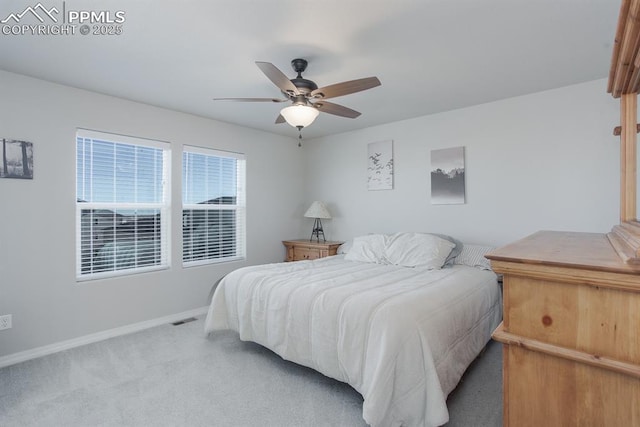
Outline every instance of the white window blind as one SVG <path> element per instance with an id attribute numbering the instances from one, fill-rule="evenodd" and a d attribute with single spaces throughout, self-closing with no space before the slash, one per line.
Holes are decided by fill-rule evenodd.
<path id="1" fill-rule="evenodd" d="M 169 166 L 170 152 L 168 143 L 132 137 L 78 129 L 76 136 L 77 195 L 76 210 L 77 279 L 82 280 L 168 268 L 169 263 L 168 237 L 169 223 Z"/>
<path id="2" fill-rule="evenodd" d="M 183 204 L 182 219 L 183 241 L 183 264 L 190 265 L 244 259 L 246 255 L 245 242 L 246 205 L 245 196 L 245 157 L 241 154 L 219 151 L 197 147 L 185 146 L 183 152 L 183 164 L 182 168 L 183 182 L 182 200 Z"/>

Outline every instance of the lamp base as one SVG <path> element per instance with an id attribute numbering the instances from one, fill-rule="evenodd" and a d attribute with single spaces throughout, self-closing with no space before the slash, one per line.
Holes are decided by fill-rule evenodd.
<path id="1" fill-rule="evenodd" d="M 311 243 L 315 235 L 315 237 L 317 242 L 319 243 L 320 235 L 321 233 L 323 240 L 323 242 L 327 242 L 323 231 L 321 220 L 320 218 L 316 218 L 314 222 L 314 224 L 310 240 Z"/>

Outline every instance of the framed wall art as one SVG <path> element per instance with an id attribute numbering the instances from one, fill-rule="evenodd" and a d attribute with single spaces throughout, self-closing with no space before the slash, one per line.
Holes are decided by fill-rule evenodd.
<path id="1" fill-rule="evenodd" d="M 393 140 L 377 142 L 368 144 L 368 190 L 388 190 L 393 189 Z"/>
<path id="2" fill-rule="evenodd" d="M 440 149 L 431 151 L 431 200 L 432 204 L 465 204 L 465 168 L 464 147 L 456 147 L 454 148 Z"/>
<path id="3" fill-rule="evenodd" d="M 2 139 L 0 169 L 0 178 L 33 179 L 33 145 L 31 142 L 8 139 Z"/>

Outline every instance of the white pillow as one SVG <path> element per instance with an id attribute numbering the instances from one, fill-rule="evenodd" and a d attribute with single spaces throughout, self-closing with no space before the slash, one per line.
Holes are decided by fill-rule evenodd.
<path id="1" fill-rule="evenodd" d="M 338 247 L 337 252 L 337 254 L 344 254 L 348 253 L 352 246 L 353 242 L 353 240 L 350 240 L 346 241 Z"/>
<path id="2" fill-rule="evenodd" d="M 380 234 L 372 234 L 370 235 L 361 236 L 353 238 L 353 244 L 346 254 L 344 259 L 354 261 L 374 263 L 384 263 L 385 246 L 386 244 L 387 236 Z"/>
<path id="3" fill-rule="evenodd" d="M 449 241 L 431 234 L 415 233 L 397 233 L 389 238 L 385 250 L 385 258 L 388 263 L 408 267 L 418 267 L 430 269 L 441 269 L 451 251 L 456 245 Z"/>
<path id="4" fill-rule="evenodd" d="M 464 244 L 461 252 L 454 260 L 454 264 L 459 265 L 465 265 L 480 268 L 484 270 L 491 270 L 490 261 L 484 255 L 495 249 L 495 247 L 469 244 Z"/>

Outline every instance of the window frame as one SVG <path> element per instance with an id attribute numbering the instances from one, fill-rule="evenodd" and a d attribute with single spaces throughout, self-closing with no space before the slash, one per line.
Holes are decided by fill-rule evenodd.
<path id="1" fill-rule="evenodd" d="M 182 249 L 181 253 L 182 267 L 187 268 L 198 266 L 246 260 L 246 184 L 246 154 L 184 144 L 182 149 L 181 162 L 182 187 L 181 192 L 181 235 Z M 185 203 L 185 153 L 189 153 L 206 156 L 215 157 L 231 158 L 236 160 L 236 204 L 209 204 Z M 234 238 L 235 252 L 234 256 L 185 260 L 185 245 L 189 242 L 185 241 L 185 210 L 208 210 L 219 211 L 230 210 L 235 212 L 235 234 Z M 237 226 L 238 222 L 242 225 Z"/>
<path id="2" fill-rule="evenodd" d="M 107 278 L 125 276 L 168 269 L 171 267 L 171 143 L 157 140 L 86 129 L 76 128 L 75 169 L 76 190 L 75 213 L 76 234 L 75 238 L 76 250 L 76 269 L 75 273 L 77 282 L 85 282 Z M 79 195 L 78 180 L 79 166 L 78 157 L 80 138 L 110 143 L 131 145 L 162 150 L 162 199 L 160 203 L 146 202 L 79 202 Z M 113 212 L 125 210 L 159 210 L 160 216 L 160 255 L 158 264 L 116 269 L 105 271 L 83 273 L 83 260 L 82 211 L 107 209 Z M 96 261 L 92 260 L 92 264 Z"/>

